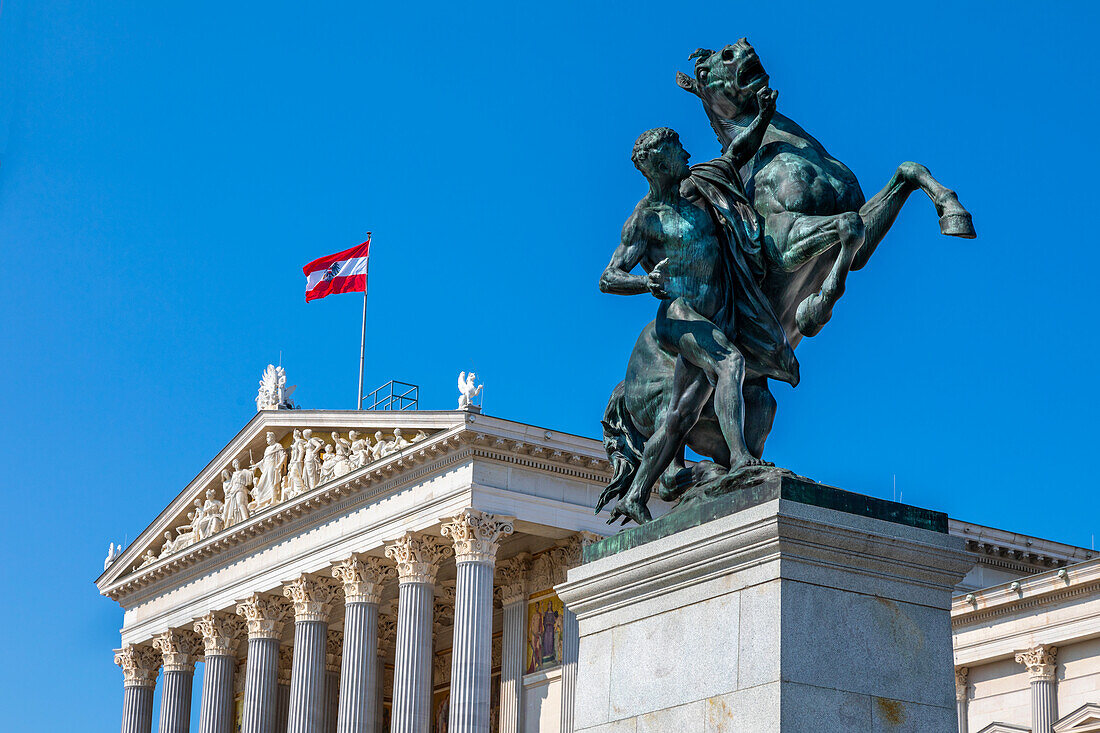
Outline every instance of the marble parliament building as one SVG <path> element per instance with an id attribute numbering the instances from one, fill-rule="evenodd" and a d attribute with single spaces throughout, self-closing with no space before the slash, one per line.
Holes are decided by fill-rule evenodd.
<path id="1" fill-rule="evenodd" d="M 601 660 L 585 660 L 576 617 L 554 591 L 581 562 L 584 546 L 614 531 L 592 509 L 612 473 L 602 442 L 484 414 L 465 397 L 457 410 L 299 410 L 261 391 L 257 413 L 126 548 L 111 552 L 96 585 L 125 612 L 115 660 L 121 669 L 122 733 L 185 733 L 191 729 L 193 695 L 200 703 L 198 733 L 382 733 L 445 733 L 452 708 L 464 709 L 465 732 L 538 733 L 676 731 L 669 723 L 587 723 L 578 700 L 578 668 Z M 948 532 L 973 565 L 951 597 L 950 620 L 954 651 L 955 701 L 960 733 L 1100 733 L 1100 557 L 1090 550 L 951 519 Z M 745 647 L 730 649 L 743 669 L 767 649 Z M 715 722 L 703 729 L 740 732 L 743 728 Z M 898 658 L 885 664 L 903 667 L 917 662 Z M 679 659 L 669 666 L 691 667 L 694 660 Z"/>

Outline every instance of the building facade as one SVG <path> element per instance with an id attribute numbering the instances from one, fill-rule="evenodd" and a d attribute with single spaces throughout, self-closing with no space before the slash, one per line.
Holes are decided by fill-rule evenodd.
<path id="1" fill-rule="evenodd" d="M 480 414 L 473 406 L 457 411 L 341 411 L 262 409 L 98 578 L 98 588 L 125 609 L 116 661 L 122 669 L 122 733 L 190 732 L 196 664 L 203 664 L 198 733 L 318 733 L 391 730 L 397 733 L 571 732 L 578 641 L 575 619 L 554 592 L 586 543 L 611 530 L 592 510 L 611 473 L 602 443 Z M 1092 551 L 952 520 L 950 532 L 966 538 L 978 564 L 960 585 L 952 610 L 960 732 L 964 733 L 1100 731 L 1100 558 Z M 160 685 L 160 710 L 153 710 L 154 688 Z"/>

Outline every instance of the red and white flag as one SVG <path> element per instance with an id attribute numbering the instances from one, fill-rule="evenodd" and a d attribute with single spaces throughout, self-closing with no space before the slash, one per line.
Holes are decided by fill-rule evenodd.
<path id="1" fill-rule="evenodd" d="M 366 291 L 370 237 L 369 232 L 367 240 L 361 244 L 344 251 L 317 259 L 302 268 L 307 278 L 306 292 L 305 296 L 306 302 L 333 294 Z"/>

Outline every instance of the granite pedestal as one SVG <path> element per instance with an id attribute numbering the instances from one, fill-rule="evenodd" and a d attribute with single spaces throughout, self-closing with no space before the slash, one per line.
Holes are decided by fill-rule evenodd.
<path id="1" fill-rule="evenodd" d="M 651 731 L 767 733 L 783 731 L 952 733 L 957 726 L 949 610 L 952 588 L 974 564 L 961 539 L 949 536 L 944 514 L 846 492 L 793 477 L 782 478 L 673 514 L 586 547 L 584 564 L 570 572 L 557 594 L 578 616 L 580 636 L 574 729 L 579 733 L 647 733 Z"/>

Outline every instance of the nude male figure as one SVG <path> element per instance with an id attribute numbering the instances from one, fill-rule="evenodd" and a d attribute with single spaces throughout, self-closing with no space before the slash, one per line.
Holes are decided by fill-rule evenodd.
<path id="1" fill-rule="evenodd" d="M 611 515 L 631 518 L 640 524 L 651 519 L 646 504 L 654 483 L 679 453 L 708 400 L 713 395 L 715 413 L 729 450 L 730 470 L 766 463 L 751 454 L 745 442 L 742 386 L 748 365 L 733 336 L 714 322 L 736 324 L 737 315 L 722 312 L 730 307 L 732 282 L 723 258 L 729 257 L 712 213 L 681 196 L 681 184 L 691 176 L 688 159 L 676 133 L 666 127 L 643 132 L 635 144 L 632 159 L 651 187 L 624 226 L 621 242 L 601 278 L 600 287 L 605 292 L 628 295 L 649 292 L 661 300 L 656 321 L 656 336 L 663 347 L 677 356 L 671 402 L 646 444 L 640 465 L 629 489 Z M 758 92 L 760 114 L 732 144 L 721 156 L 737 170 L 756 153 L 775 108 L 776 92 L 766 88 Z M 632 275 L 631 270 L 639 264 L 647 275 Z"/>

